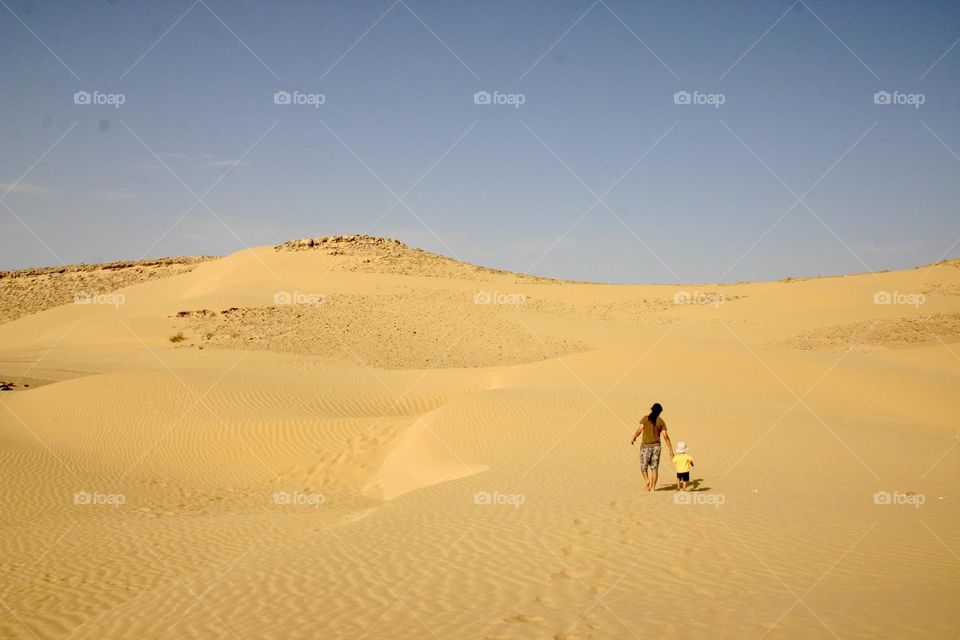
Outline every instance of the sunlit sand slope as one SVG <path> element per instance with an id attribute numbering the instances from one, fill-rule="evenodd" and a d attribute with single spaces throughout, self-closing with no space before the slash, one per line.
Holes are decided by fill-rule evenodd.
<path id="1" fill-rule="evenodd" d="M 958 635 L 960 583 L 960 422 L 959 267 L 951 262 L 900 272 L 740 285 L 615 286 L 553 281 L 475 267 L 385 241 L 351 238 L 253 249 L 197 265 L 186 272 L 121 288 L 123 304 L 66 304 L 0 324 L 0 379 L 17 385 L 0 394 L 0 469 L 4 505 L 0 541 L 0 638 L 690 638 L 944 638 Z M 694 491 L 677 495 L 670 461 L 661 462 L 661 491 L 644 494 L 631 437 L 637 420 L 654 400 L 662 403 L 673 440 L 686 440 L 695 459 Z"/>

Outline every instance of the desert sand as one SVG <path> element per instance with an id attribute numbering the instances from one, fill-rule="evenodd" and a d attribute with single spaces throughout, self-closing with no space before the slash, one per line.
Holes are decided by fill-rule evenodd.
<path id="1" fill-rule="evenodd" d="M 948 261 L 904 271 L 725 285 L 612 285 L 558 281 L 469 265 L 385 239 L 350 236 L 253 248 L 218 259 L 181 259 L 146 267 L 35 270 L 0 277 L 0 379 L 13 388 L 0 393 L 0 466 L 3 506 L 0 564 L 0 637 L 25 638 L 949 638 L 960 630 L 960 422 L 960 262 Z M 677 494 L 672 464 L 661 461 L 659 492 L 643 493 L 636 448 L 628 445 L 637 421 L 658 401 L 674 442 L 685 440 L 695 461 L 693 491 Z"/>

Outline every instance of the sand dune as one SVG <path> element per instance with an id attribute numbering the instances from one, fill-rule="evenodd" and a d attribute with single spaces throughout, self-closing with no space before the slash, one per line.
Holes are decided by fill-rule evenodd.
<path id="1" fill-rule="evenodd" d="M 72 273 L 45 274 L 46 301 L 0 297 L 0 379 L 18 385 L 0 396 L 0 471 L 4 480 L 3 535 L 0 539 L 0 637 L 25 638 L 366 638 L 671 638 L 952 637 L 960 624 L 954 601 L 960 590 L 957 490 L 960 270 L 956 261 L 900 272 L 736 285 L 616 286 L 549 280 L 467 265 L 392 241 L 350 236 L 256 248 L 166 274 L 114 282 L 123 304 L 46 304 L 71 299 Z M 642 493 L 635 449 L 627 445 L 637 420 L 654 400 L 663 403 L 670 434 L 691 444 L 696 491 Z M 673 486 L 669 466 L 661 466 L 662 488 Z"/>
<path id="2" fill-rule="evenodd" d="M 804 349 L 820 349 L 846 351 L 852 349 L 865 350 L 897 347 L 960 341 L 960 314 L 941 314 L 919 315 L 915 317 L 868 320 L 805 331 L 783 344 Z"/>
<path id="3" fill-rule="evenodd" d="M 213 258 L 207 256 L 114 262 L 99 264 L 79 264 L 11 271 L 0 271 L 0 323 L 51 308 L 78 300 L 96 301 L 97 296 L 105 296 L 123 287 L 191 271 L 197 264 Z"/>

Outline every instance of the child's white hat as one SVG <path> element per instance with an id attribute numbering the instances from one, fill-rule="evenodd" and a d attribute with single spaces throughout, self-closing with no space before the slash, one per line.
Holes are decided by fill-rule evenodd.
<path id="1" fill-rule="evenodd" d="M 687 444 L 683 441 L 678 441 L 676 447 L 676 452 L 680 454 L 683 454 L 687 452 Z"/>

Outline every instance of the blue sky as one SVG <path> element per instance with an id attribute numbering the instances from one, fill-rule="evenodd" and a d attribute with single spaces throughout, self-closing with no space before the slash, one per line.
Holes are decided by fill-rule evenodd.
<path id="1" fill-rule="evenodd" d="M 343 233 L 385 235 L 472 262 L 547 275 L 613 282 L 737 281 L 909 267 L 960 255 L 960 5 L 948 2 L 671 2 L 341 2 L 111 1 L 61 2 L 2 0 L 0 10 L 0 268 L 184 254 L 220 254 L 297 237 Z M 277 91 L 289 93 L 306 104 L 274 104 Z M 88 92 L 93 104 L 75 104 L 76 92 Z M 489 92 L 492 104 L 475 104 L 476 92 Z"/>

